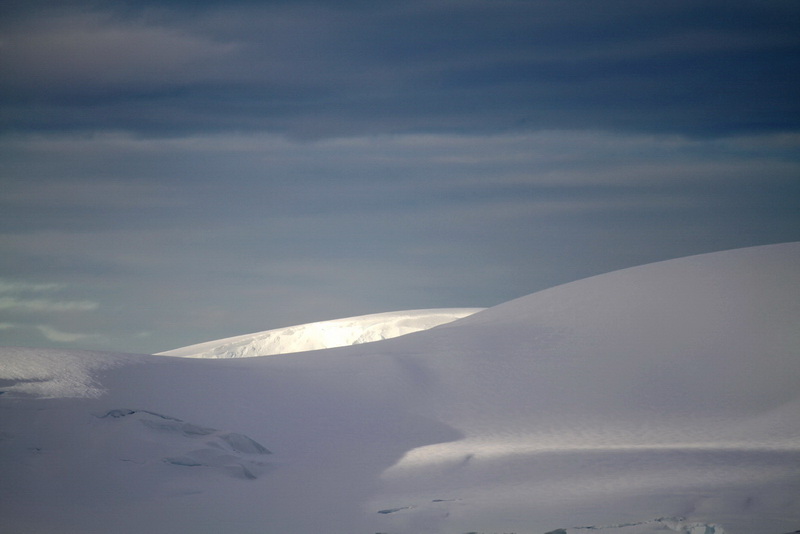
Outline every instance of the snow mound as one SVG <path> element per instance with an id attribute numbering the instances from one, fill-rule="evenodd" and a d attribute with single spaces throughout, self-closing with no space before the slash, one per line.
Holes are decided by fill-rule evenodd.
<path id="1" fill-rule="evenodd" d="M 353 345 L 393 338 L 428 329 L 463 318 L 482 310 L 482 308 L 453 308 L 389 312 L 324 321 L 292 326 L 202 343 L 158 353 L 158 355 L 199 358 L 236 358 L 293 353 Z"/>

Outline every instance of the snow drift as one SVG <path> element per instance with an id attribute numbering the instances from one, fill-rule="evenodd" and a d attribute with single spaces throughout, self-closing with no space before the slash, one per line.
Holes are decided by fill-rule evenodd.
<path id="1" fill-rule="evenodd" d="M 782 534 L 800 529 L 800 243 L 791 243 L 694 256 L 610 273 L 536 293 L 411 336 L 335 349 L 260 357 L 217 360 L 22 349 L 0 350 L 0 531 L 23 533 L 155 532 L 232 533 L 425 533 L 510 532 L 533 534 L 625 533 Z"/>
<path id="2" fill-rule="evenodd" d="M 401 336 L 427 329 L 459 319 L 482 310 L 482 308 L 459 308 L 451 309 L 414 310 L 373 314 L 305 324 L 232 337 L 188 346 L 159 353 L 159 355 L 201 358 L 233 358 L 283 354 L 339 347 L 383 340 Z"/>

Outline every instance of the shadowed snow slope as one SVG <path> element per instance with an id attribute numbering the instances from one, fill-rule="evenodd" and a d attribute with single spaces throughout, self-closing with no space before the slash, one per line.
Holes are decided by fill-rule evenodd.
<path id="1" fill-rule="evenodd" d="M 0 350 L 0 532 L 29 533 L 329 533 L 333 534 L 511 532 L 519 534 L 582 533 L 784 534 L 800 529 L 800 246 L 791 243 L 700 255 L 610 273 L 539 292 L 414 335 L 367 344 L 286 355 L 215 360 L 26 349 Z"/>
<path id="2" fill-rule="evenodd" d="M 427 329 L 462 318 L 482 310 L 482 308 L 415 310 L 381 313 L 298 325 L 202 343 L 159 353 L 161 355 L 200 358 L 233 358 L 293 353 L 352 345 L 388 339 Z"/>

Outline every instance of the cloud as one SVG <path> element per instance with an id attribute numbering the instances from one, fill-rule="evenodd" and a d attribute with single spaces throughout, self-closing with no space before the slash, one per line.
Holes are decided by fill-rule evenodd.
<path id="1" fill-rule="evenodd" d="M 57 90 L 68 93 L 83 91 L 96 94 L 111 88 L 137 89 L 197 82 L 207 78 L 208 67 L 213 66 L 218 77 L 227 57 L 237 48 L 234 44 L 216 42 L 180 28 L 149 23 L 143 19 L 133 20 L 121 20 L 107 11 L 75 11 L 56 10 L 53 14 L 27 18 L 5 32 L 3 42 L 6 59 L 2 68 L 8 86 L 23 88 L 37 92 Z"/>
<path id="2" fill-rule="evenodd" d="M 92 311 L 100 307 L 97 302 L 83 300 L 79 301 L 59 301 L 47 299 L 28 299 L 6 296 L 0 297 L 0 310 L 7 311 L 41 312 L 48 313 L 56 313 L 82 311 Z"/>
<path id="3" fill-rule="evenodd" d="M 0 312 L 51 313 L 77 312 L 92 311 L 100 307 L 97 302 L 85 300 L 58 300 L 28 296 L 34 294 L 58 291 L 65 289 L 64 284 L 48 283 L 33 283 L 16 281 L 0 280 Z"/>
<path id="4" fill-rule="evenodd" d="M 50 341 L 62 343 L 72 343 L 98 337 L 95 335 L 64 332 L 46 325 L 37 325 L 38 331 Z"/>
<path id="5" fill-rule="evenodd" d="M 0 322 L 0 331 L 3 331 L 3 343 L 12 345 L 33 343 L 40 344 L 42 335 L 49 342 L 57 344 L 70 344 L 78 342 L 91 342 L 96 343 L 102 340 L 102 336 L 69 332 L 46 324 L 37 324 L 43 317 L 68 324 L 81 324 L 81 317 L 100 308 L 99 303 L 91 300 L 57 299 L 41 295 L 66 291 L 69 286 L 59 283 L 40 283 L 14 280 L 0 279 L 0 318 L 11 320 Z M 32 341 L 38 337 L 39 341 Z"/>
<path id="6" fill-rule="evenodd" d="M 36 292 L 37 293 L 57 290 L 63 288 L 63 285 L 54 283 L 37 283 L 17 282 L 13 282 L 2 280 L 0 280 L 0 293 Z"/>
<path id="7" fill-rule="evenodd" d="M 23 7 L 3 24 L 2 100 L 6 125 L 16 130 L 59 129 L 110 129 L 144 132 L 270 131 L 305 138 L 384 133 L 492 131 L 589 128 L 716 135 L 739 132 L 791 130 L 797 126 L 800 82 L 795 63 L 800 45 L 794 23 L 800 10 L 795 2 L 705 1 L 663 3 L 620 1 L 575 4 L 540 2 L 418 1 L 395 4 L 292 2 L 187 5 L 167 2 L 97 4 L 26 11 Z"/>

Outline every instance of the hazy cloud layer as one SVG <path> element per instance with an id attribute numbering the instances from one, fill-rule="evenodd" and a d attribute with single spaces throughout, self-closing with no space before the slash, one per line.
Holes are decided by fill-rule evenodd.
<path id="1" fill-rule="evenodd" d="M 800 7 L 794 1 L 558 2 L 498 0 L 379 2 L 149 2 L 6 2 L 0 16 L 0 320 L 2 344 L 45 344 L 150 351 L 301 322 L 406 308 L 487 306 L 576 278 L 661 259 L 728 248 L 800 239 L 800 130 L 797 125 L 800 88 Z"/>
<path id="2" fill-rule="evenodd" d="M 4 60 L 0 69 L 5 125 L 15 129 L 124 128 L 142 132 L 244 130 L 257 129 L 310 137 L 348 134 L 536 128 L 610 128 L 702 134 L 794 128 L 798 117 L 798 26 L 800 7 L 792 1 L 595 2 L 443 1 L 422 0 L 398 3 L 336 2 L 209 2 L 192 5 L 170 2 L 57 3 L 13 10 L 2 25 Z"/>
<path id="3" fill-rule="evenodd" d="M 79 311 L 90 311 L 98 308 L 98 303 L 90 301 L 64 300 L 56 300 L 49 298 L 43 298 L 30 295 L 44 292 L 49 293 L 62 289 L 59 284 L 47 283 L 20 283 L 8 282 L 0 280 L 0 311 L 12 310 L 11 311 L 42 313 L 57 313 Z"/>
<path id="4" fill-rule="evenodd" d="M 96 337 L 96 336 L 84 334 L 76 333 L 63 332 L 54 328 L 44 325 L 37 325 L 38 329 L 49 341 L 63 343 L 73 343 Z"/>

